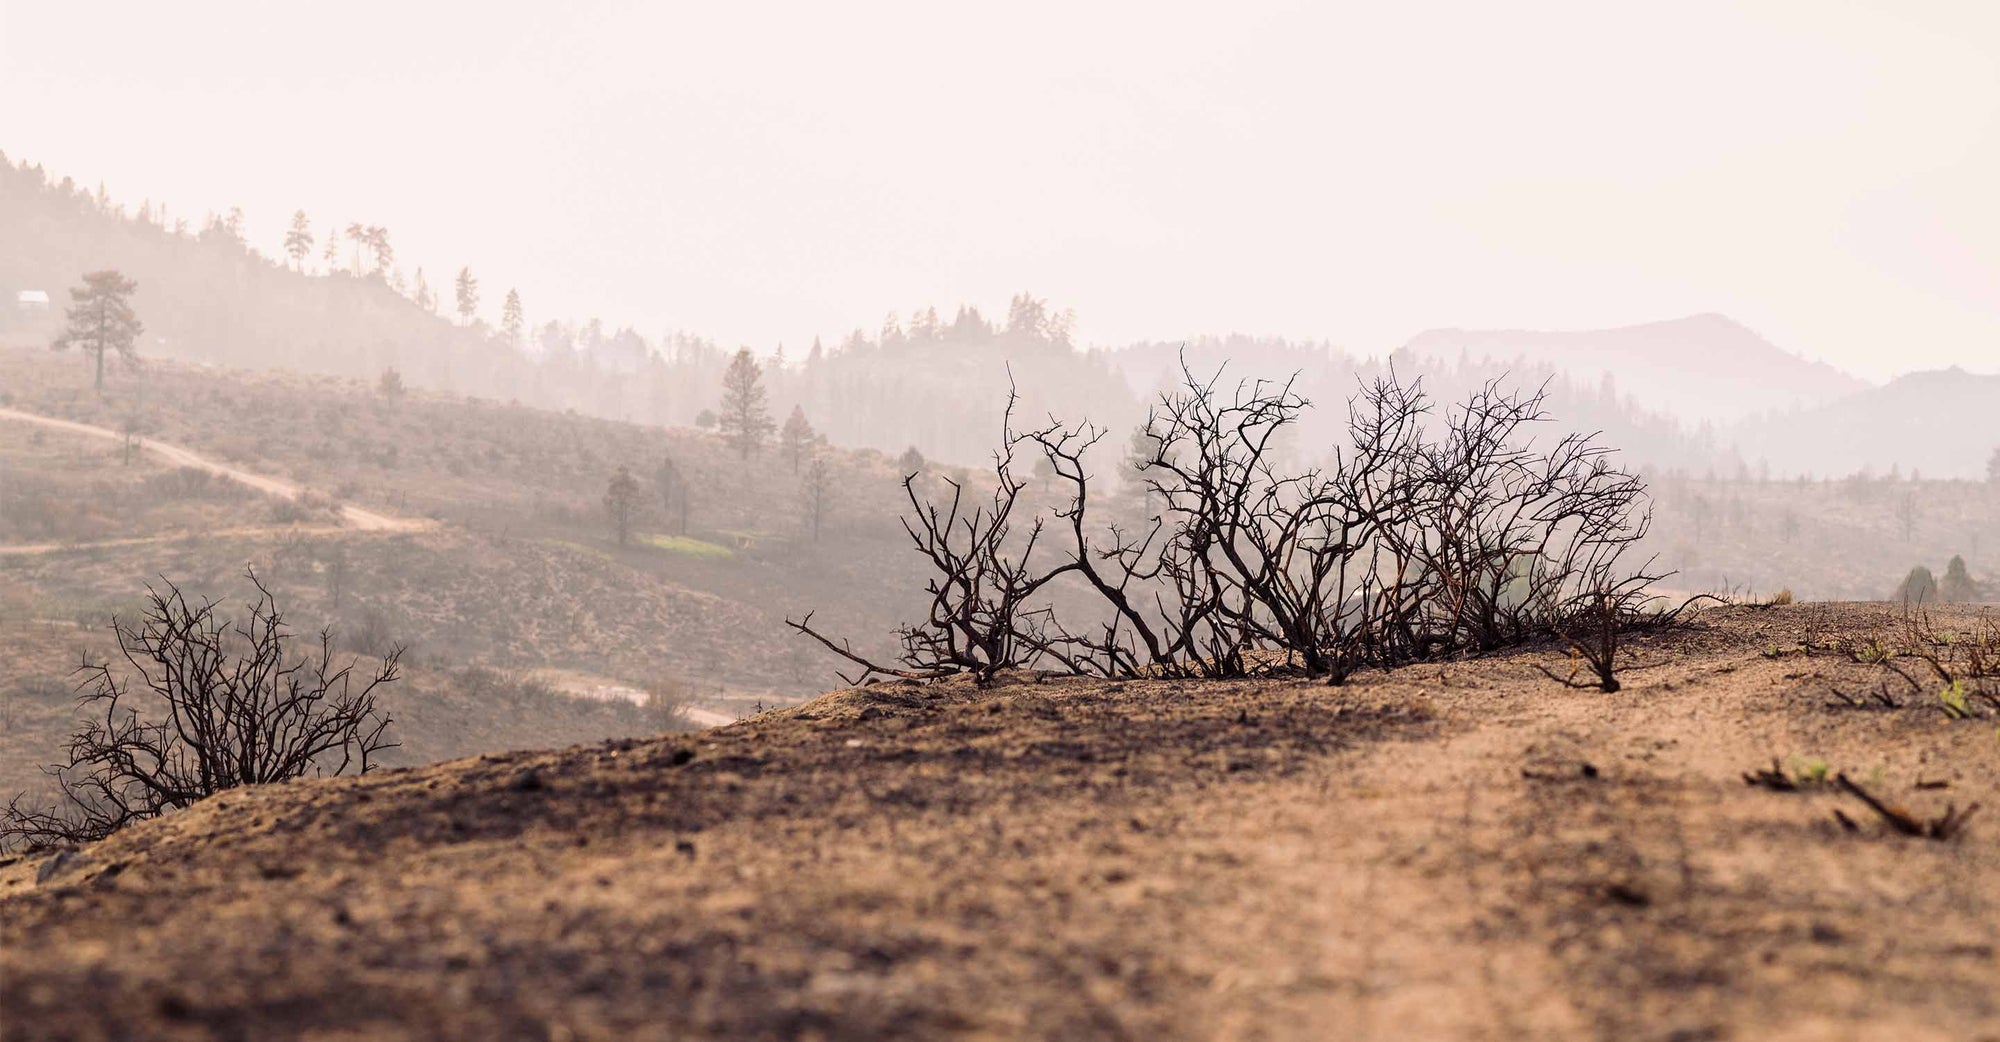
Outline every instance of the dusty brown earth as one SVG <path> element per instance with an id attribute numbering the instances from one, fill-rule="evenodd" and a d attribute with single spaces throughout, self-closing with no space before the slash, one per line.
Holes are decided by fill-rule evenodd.
<path id="1" fill-rule="evenodd" d="M 1894 629 L 1884 607 L 1806 605 L 1707 612 L 1693 629 L 1642 639 L 1621 693 L 1561 689 L 1531 667 L 1561 661 L 1553 650 L 1363 676 L 1340 688 L 1291 681 L 1107 684 L 1013 676 L 983 691 L 963 682 L 858 688 L 713 731 L 234 792 L 69 855 L 27 857 L 0 869 L 6 1038 L 391 1038 L 976 1037 L 1205 1038 L 2000 1039 L 2000 719 L 1955 720 L 1885 669 L 1801 645 Z M 1807 776 L 1816 757 L 1922 818 L 1976 801 L 1990 808 L 1949 842 L 1905 836 L 1831 784 L 1788 792 L 1747 785 L 1741 775 L 1778 757 Z M 1885 688 L 1900 707 L 1850 708 L 1846 695 Z"/>

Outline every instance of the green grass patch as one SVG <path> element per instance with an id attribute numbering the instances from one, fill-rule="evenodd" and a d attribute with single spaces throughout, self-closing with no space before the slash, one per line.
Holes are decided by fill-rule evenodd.
<path id="1" fill-rule="evenodd" d="M 658 534 L 640 537 L 643 543 L 670 553 L 705 559 L 728 559 L 735 553 L 727 547 L 686 536 Z"/>

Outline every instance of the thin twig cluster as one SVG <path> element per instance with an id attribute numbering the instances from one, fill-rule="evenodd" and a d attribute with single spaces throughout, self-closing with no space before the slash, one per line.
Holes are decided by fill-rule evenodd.
<path id="1" fill-rule="evenodd" d="M 54 808 L 31 806 L 18 796 L 0 818 L 0 841 L 32 847 L 97 840 L 123 827 L 235 787 L 372 768 L 374 755 L 395 745 L 385 737 L 391 718 L 376 704 L 377 689 L 398 679 L 399 649 L 361 678 L 354 674 L 355 663 L 336 664 L 332 633 L 322 630 L 315 649 L 297 657 L 288 650 L 293 637 L 267 588 L 251 573 L 257 596 L 240 624 L 218 617 L 214 601 L 191 601 L 171 581 L 149 591 L 147 606 L 136 626 L 113 622 L 125 670 L 108 662 L 85 666 L 80 700 L 91 716 L 70 738 L 66 763 L 47 768 L 56 781 L 60 801 Z"/>
<path id="2" fill-rule="evenodd" d="M 1571 434 L 1537 449 L 1532 431 L 1547 419 L 1545 390 L 1509 392 L 1492 382 L 1441 414 L 1420 386 L 1389 376 L 1364 385 L 1350 402 L 1347 435 L 1322 466 L 1286 470 L 1287 438 L 1308 403 L 1288 383 L 1244 382 L 1229 388 L 1183 368 L 1183 383 L 1155 403 L 1138 442 L 1152 450 L 1137 461 L 1153 516 L 1102 521 L 1086 455 L 1107 433 L 1087 423 L 1016 430 L 1011 395 L 991 495 L 974 499 L 955 481 L 940 502 L 905 484 L 911 510 L 904 529 L 931 566 L 927 617 L 902 631 L 900 664 L 882 665 L 812 628 L 810 616 L 790 624 L 861 668 L 863 673 L 928 680 L 967 672 L 983 680 L 1004 669 L 1030 666 L 1103 677 L 1226 677 L 1279 670 L 1340 681 L 1354 670 L 1484 652 L 1608 627 L 1613 644 L 1597 674 L 1609 678 L 1616 630 L 1639 617 L 1655 574 L 1621 563 L 1650 524 L 1643 482 L 1619 468 L 1593 436 Z M 1052 507 L 1032 512 L 1024 502 L 1023 456 L 1060 490 Z M 1085 592 L 1095 610 L 1059 618 L 1052 593 Z"/>

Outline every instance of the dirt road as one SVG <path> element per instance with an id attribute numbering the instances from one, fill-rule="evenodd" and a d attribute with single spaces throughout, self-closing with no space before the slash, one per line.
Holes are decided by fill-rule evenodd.
<path id="1" fill-rule="evenodd" d="M 197 469 L 230 479 L 267 494 L 287 499 L 296 499 L 304 490 L 302 486 L 287 480 L 256 473 L 213 460 L 186 448 L 143 438 L 140 447 L 170 465 Z M 384 532 L 406 532 L 426 530 L 435 525 L 429 519 L 401 517 L 343 503 L 340 509 L 347 531 Z M 118 442 L 125 436 L 108 428 L 0 407 L 0 419 L 36 425 L 55 430 Z M 0 546 L 0 553 L 40 553 L 70 548 L 63 543 Z M 159 536 L 107 541 L 91 545 L 134 545 L 178 539 L 184 536 Z"/>
<path id="2" fill-rule="evenodd" d="M 645 705 L 648 697 L 645 691 L 613 679 L 571 670 L 546 669 L 534 672 L 534 678 L 571 695 L 596 699 L 614 699 Z M 739 722 L 740 716 L 685 702 L 679 711 L 687 721 L 700 728 L 720 727 Z"/>

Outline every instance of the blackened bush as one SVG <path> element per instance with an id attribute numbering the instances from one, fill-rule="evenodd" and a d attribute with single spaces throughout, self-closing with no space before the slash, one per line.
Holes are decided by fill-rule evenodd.
<path id="1" fill-rule="evenodd" d="M 1644 485 L 1589 436 L 1569 435 L 1537 449 L 1533 429 L 1546 421 L 1545 391 L 1509 392 L 1491 383 L 1439 416 L 1420 386 L 1388 377 L 1363 386 L 1350 402 L 1348 430 L 1323 467 L 1285 471 L 1272 447 L 1310 404 L 1287 385 L 1253 381 L 1228 388 L 1183 369 L 1182 387 L 1160 397 L 1139 440 L 1151 453 L 1132 462 L 1159 513 L 1137 526 L 1093 522 L 1086 453 L 1105 433 L 1087 424 L 1015 431 L 1009 406 L 992 497 L 968 506 L 962 485 L 947 478 L 944 502 L 928 500 L 906 481 L 912 514 L 904 529 L 933 566 L 930 615 L 903 631 L 902 668 L 878 666 L 811 628 L 810 617 L 791 625 L 872 673 L 923 678 L 1037 665 L 1101 676 L 1237 676 L 1253 671 L 1290 670 L 1337 681 L 1359 666 L 1390 666 L 1553 639 L 1601 604 L 1638 605 L 1657 575 L 1622 562 L 1650 524 Z M 1018 454 L 1025 449 L 1059 495 L 1046 515 L 1019 519 Z M 1059 583 L 1093 593 L 1097 609 L 1082 626 L 1058 616 L 1052 595 Z"/>
<path id="2" fill-rule="evenodd" d="M 375 705 L 377 689 L 398 679 L 398 654 L 392 653 L 356 684 L 353 662 L 336 665 L 330 631 L 321 631 L 316 649 L 295 656 L 289 651 L 293 637 L 269 591 L 251 574 L 258 595 L 241 624 L 216 616 L 214 601 L 190 602 L 172 582 L 152 590 L 137 626 L 113 622 L 126 671 L 109 662 L 87 667 L 82 702 L 93 718 L 72 735 L 66 763 L 47 768 L 58 784 L 60 802 L 53 808 L 28 807 L 16 796 L 0 819 L 0 844 L 33 847 L 98 840 L 118 829 L 238 786 L 371 769 L 374 755 L 395 745 L 385 737 L 391 719 Z"/>

